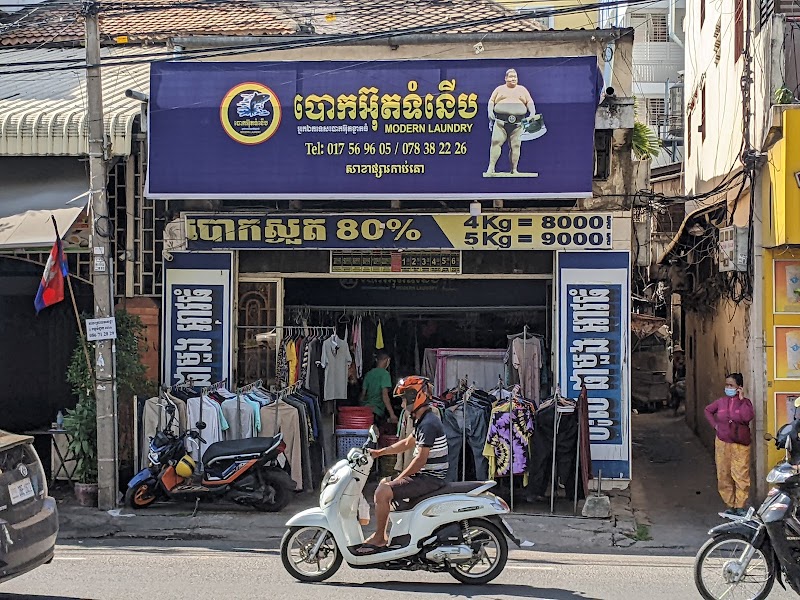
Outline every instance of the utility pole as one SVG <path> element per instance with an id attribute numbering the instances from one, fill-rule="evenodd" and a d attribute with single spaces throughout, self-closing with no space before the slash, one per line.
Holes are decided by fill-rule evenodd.
<path id="1" fill-rule="evenodd" d="M 98 18 L 99 4 L 96 0 L 84 0 L 82 10 L 85 21 L 85 40 L 87 71 L 87 115 L 89 139 L 90 196 L 91 238 L 93 274 L 94 318 L 114 317 L 113 266 L 109 250 L 109 240 L 113 232 L 108 207 L 103 100 L 102 96 L 100 43 Z M 96 341 L 95 360 L 95 393 L 97 413 L 98 504 L 101 509 L 107 510 L 116 507 L 118 491 L 116 416 L 115 393 L 116 389 L 115 340 Z"/>

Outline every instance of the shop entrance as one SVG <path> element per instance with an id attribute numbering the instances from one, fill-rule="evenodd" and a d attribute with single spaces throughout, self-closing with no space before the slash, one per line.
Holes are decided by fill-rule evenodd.
<path id="1" fill-rule="evenodd" d="M 304 320 L 310 323 L 336 327 L 340 339 L 349 334 L 351 343 L 354 326 L 359 324 L 364 373 L 373 366 L 376 351 L 382 349 L 392 357 L 391 373 L 394 381 L 406 375 L 422 373 L 434 379 L 430 360 L 426 369 L 425 359 L 433 350 L 445 348 L 506 350 L 509 345 L 509 337 L 522 332 L 526 325 L 530 333 L 542 341 L 543 360 L 540 397 L 549 393 L 549 355 L 552 315 L 552 287 L 549 278 L 534 279 L 374 278 L 343 278 L 321 279 L 285 279 L 284 322 L 298 323 Z M 485 388 L 494 387 L 500 378 L 507 384 L 504 371 L 498 370 L 488 379 L 491 368 L 480 363 L 498 364 L 496 354 L 487 356 L 485 361 L 477 354 L 455 378 L 439 377 L 440 386 L 437 391 L 456 386 L 461 378 Z M 349 400 L 354 400 L 358 394 L 358 385 L 348 391 Z M 468 364 L 476 370 L 468 373 Z"/>
<path id="2" fill-rule="evenodd" d="M 530 414 L 551 393 L 552 381 L 550 358 L 552 319 L 552 282 L 548 274 L 537 278 L 288 278 L 284 280 L 284 323 L 304 323 L 333 327 L 354 355 L 345 398 L 336 398 L 337 420 L 343 416 L 342 406 L 359 406 L 364 377 L 376 364 L 375 355 L 382 350 L 391 357 L 390 373 L 392 385 L 407 375 L 420 374 L 429 378 L 434 384 L 453 459 L 449 476 L 454 480 L 493 477 L 509 491 L 512 485 L 510 477 L 504 477 L 483 457 L 492 412 L 513 394 L 519 401 L 514 407 L 530 406 Z M 483 429 L 471 440 L 458 416 L 449 414 L 461 410 L 465 389 L 486 403 L 480 419 Z M 410 416 L 403 414 L 398 399 L 392 399 L 393 409 L 400 419 L 399 427 L 385 422 L 383 430 L 389 444 L 396 433 L 404 437 L 409 431 Z M 517 349 L 517 359 L 537 370 L 535 376 L 521 382 L 519 370 L 514 368 L 513 348 Z M 524 477 L 519 467 L 515 485 L 521 498 Z M 390 475 L 403 467 L 392 459 L 385 472 Z M 338 432 L 343 430 L 338 422 L 331 426 Z M 516 451 L 528 455 L 528 445 Z M 525 339 L 520 352 L 519 337 Z M 450 437 L 462 437 L 461 443 Z M 516 457 L 521 465 L 528 464 Z"/>

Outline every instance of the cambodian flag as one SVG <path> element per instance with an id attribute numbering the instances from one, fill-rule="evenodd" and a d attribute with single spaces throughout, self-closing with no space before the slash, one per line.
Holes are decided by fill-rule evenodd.
<path id="1" fill-rule="evenodd" d="M 64 278 L 68 275 L 68 264 L 63 252 L 62 241 L 57 237 L 50 253 L 34 303 L 37 314 L 45 308 L 64 300 L 64 292 L 65 282 Z"/>

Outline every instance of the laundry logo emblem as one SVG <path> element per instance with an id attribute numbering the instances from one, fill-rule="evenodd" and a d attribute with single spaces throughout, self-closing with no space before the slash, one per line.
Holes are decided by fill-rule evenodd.
<path id="1" fill-rule="evenodd" d="M 246 82 L 238 85 L 229 90 L 223 99 L 220 108 L 220 120 L 224 130 L 234 141 L 247 145 L 254 145 L 262 143 L 271 138 L 277 131 L 280 125 L 282 112 L 279 99 L 273 91 L 263 84 L 252 82 Z"/>

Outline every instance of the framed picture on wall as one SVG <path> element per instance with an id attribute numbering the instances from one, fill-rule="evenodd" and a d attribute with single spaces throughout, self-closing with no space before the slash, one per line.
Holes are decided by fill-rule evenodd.
<path id="1" fill-rule="evenodd" d="M 800 379 L 800 327 L 784 326 L 775 326 L 774 347 L 775 379 Z"/>
<path id="2" fill-rule="evenodd" d="M 800 260 L 774 260 L 774 312 L 779 313 L 800 314 Z"/>
<path id="3" fill-rule="evenodd" d="M 777 432 L 778 428 L 786 424 L 791 422 L 796 418 L 800 418 L 800 408 L 795 406 L 795 402 L 800 396 L 800 392 L 794 393 L 777 392 L 775 395 L 775 427 L 774 432 Z"/>

